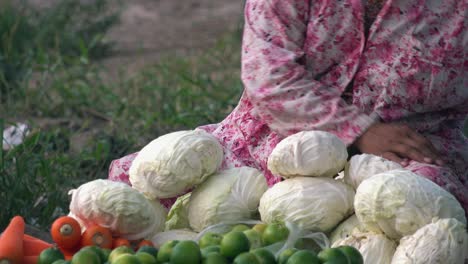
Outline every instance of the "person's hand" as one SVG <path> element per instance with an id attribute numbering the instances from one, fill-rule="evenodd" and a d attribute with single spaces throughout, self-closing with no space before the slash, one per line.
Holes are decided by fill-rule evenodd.
<path id="1" fill-rule="evenodd" d="M 373 125 L 360 136 L 354 144 L 361 152 L 381 156 L 389 160 L 399 163 L 405 167 L 408 163 L 408 159 L 414 160 L 419 162 L 428 163 L 434 163 L 438 165 L 443 165 L 443 162 L 438 152 L 430 141 L 417 132 L 405 125 L 399 124 L 393 124 L 377 123 Z"/>

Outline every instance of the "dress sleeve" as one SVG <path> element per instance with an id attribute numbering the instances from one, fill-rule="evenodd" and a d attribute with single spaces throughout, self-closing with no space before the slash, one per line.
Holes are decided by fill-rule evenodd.
<path id="1" fill-rule="evenodd" d="M 336 135 L 349 145 L 372 124 L 378 120 L 377 116 L 364 114 L 355 106 L 347 104 L 341 97 L 341 91 L 338 87 L 328 86 L 314 79 L 311 73 L 307 71 L 303 62 L 305 55 L 303 48 L 307 25 L 310 4 L 308 0 L 247 0 L 245 8 L 245 22 L 242 49 L 242 71 L 241 75 L 246 94 L 253 105 L 255 114 L 267 123 L 272 130 L 281 135 L 285 136 L 304 130 L 321 130 L 330 132 Z"/>

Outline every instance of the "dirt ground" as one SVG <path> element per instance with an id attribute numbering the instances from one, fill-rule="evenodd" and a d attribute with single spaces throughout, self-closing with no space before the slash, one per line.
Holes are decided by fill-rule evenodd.
<path id="1" fill-rule="evenodd" d="M 124 0 L 115 2 L 115 9 L 121 10 L 119 23 L 114 26 L 107 34 L 106 39 L 114 44 L 112 55 L 96 63 L 104 66 L 101 68 L 104 78 L 111 81 L 122 73 L 128 77 L 145 66 L 155 64 L 162 58 L 170 55 L 187 56 L 194 55 L 213 46 L 217 40 L 242 26 L 244 0 L 233 1 L 229 0 Z M 37 8 L 45 8 L 61 0 L 25 0 Z M 51 125 L 56 125 L 56 120 L 43 119 L 36 121 L 45 129 Z M 78 135 L 76 142 L 79 149 L 82 144 L 83 135 Z M 88 3 L 94 0 L 80 0 Z M 0 6 L 4 0 L 0 0 Z"/>
<path id="2" fill-rule="evenodd" d="M 101 62 L 111 75 L 117 74 L 118 70 L 124 69 L 124 73 L 132 73 L 146 65 L 153 64 L 163 56 L 174 54 L 183 56 L 194 54 L 213 45 L 221 36 L 238 28 L 242 23 L 243 6 L 244 0 L 123 0 L 119 5 L 116 0 L 115 8 L 120 8 L 122 11 L 119 24 L 115 25 L 107 35 L 108 40 L 116 44 L 112 56 Z M 40 8 L 46 7 L 59 0 L 26 0 L 32 4 Z M 80 0 L 88 3 L 94 0 Z"/>
<path id="3" fill-rule="evenodd" d="M 219 0 L 126 0 L 124 5 L 119 24 L 112 28 L 108 35 L 108 39 L 116 44 L 113 56 L 104 60 L 104 65 L 113 75 L 117 69 L 122 69 L 127 73 L 132 73 L 146 65 L 153 64 L 160 58 L 169 54 L 186 55 L 192 55 L 213 45 L 222 35 L 234 30 L 240 26 L 242 21 L 243 0 Z"/>

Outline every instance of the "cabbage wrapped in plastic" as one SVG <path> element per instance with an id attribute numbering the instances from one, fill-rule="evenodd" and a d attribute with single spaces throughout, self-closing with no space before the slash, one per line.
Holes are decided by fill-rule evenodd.
<path id="1" fill-rule="evenodd" d="M 448 263 L 453 264 L 463 264 L 468 255 L 468 236 L 465 225 L 455 219 L 440 219 L 421 228 L 412 235 L 408 236 L 402 238 L 393 257 L 392 264 L 444 264 Z"/>
<path id="2" fill-rule="evenodd" d="M 324 131 L 304 131 L 288 136 L 276 145 L 269 157 L 267 164 L 268 168 L 273 174 L 282 176 L 284 178 L 290 178 L 300 176 L 333 177 L 344 168 L 348 155 L 345 144 L 335 135 Z"/>
<path id="3" fill-rule="evenodd" d="M 359 186 L 356 192 L 354 203 L 355 212 L 360 222 L 366 230 L 385 233 L 388 237 L 397 240 L 404 236 L 410 235 L 423 226 L 431 222 L 433 218 L 454 218 L 466 225 L 466 220 L 464 210 L 454 196 L 426 178 L 417 175 L 407 170 L 394 170 L 387 172 L 375 175 L 363 181 Z"/>
<path id="4" fill-rule="evenodd" d="M 367 231 L 361 226 L 361 225 L 355 214 L 354 214 L 341 223 L 334 229 L 330 235 L 330 243 L 332 244 L 337 241 L 348 237 L 356 233 L 362 233 Z"/>
<path id="5" fill-rule="evenodd" d="M 83 184 L 78 188 L 70 191 L 71 196 L 70 211 L 71 215 L 76 218 L 85 228 L 94 224 L 110 228 L 114 235 L 122 237 L 131 240 L 135 240 L 145 238 L 150 238 L 155 234 L 163 230 L 167 212 L 165 208 L 156 200 L 150 201 L 141 193 L 124 183 L 107 180 L 99 179 Z"/>
<path id="6" fill-rule="evenodd" d="M 332 178 L 316 177 L 295 177 L 278 183 L 267 190 L 261 198 L 259 209 L 262 221 L 269 223 L 277 221 L 288 221 L 298 225 L 301 229 L 305 230 L 325 232 L 329 231 L 344 219 L 353 213 L 354 190 L 348 185 Z"/>
<path id="7" fill-rule="evenodd" d="M 183 229 L 173 229 L 175 230 L 171 230 L 158 233 L 151 238 L 151 242 L 152 241 L 154 245 L 162 245 L 167 242 L 173 240 L 177 240 L 181 241 L 186 240 L 196 240 L 198 233 L 191 231 Z"/>
<path id="8" fill-rule="evenodd" d="M 346 238 L 340 239 L 333 243 L 331 247 L 336 247 L 344 245 L 352 246 L 359 250 L 364 260 L 364 264 L 391 264 L 392 260 L 396 247 L 396 243 L 388 238 L 383 234 L 374 233 L 370 232 L 364 233 L 356 233 Z"/>
<path id="9" fill-rule="evenodd" d="M 397 169 L 402 169 L 402 166 L 395 162 L 386 159 L 381 157 L 370 154 L 361 154 L 352 156 L 348 162 L 345 167 L 344 174 L 344 181 L 356 189 L 362 181 L 368 178 L 377 174 Z"/>
<path id="10" fill-rule="evenodd" d="M 251 219 L 258 211 L 259 200 L 268 187 L 264 175 L 258 169 L 247 167 L 239 167 L 237 168 L 232 168 L 221 171 L 211 176 L 194 190 L 191 195 L 188 208 L 189 223 L 192 229 L 198 232 L 209 226 L 223 222 L 233 222 L 241 220 Z"/>
<path id="11" fill-rule="evenodd" d="M 169 198 L 178 196 L 202 182 L 209 176 L 216 172 L 220 168 L 223 158 L 223 151 L 221 146 L 215 137 L 203 130 L 198 129 L 196 130 L 174 132 L 158 137 L 143 148 L 136 156 L 129 170 L 129 179 L 133 187 L 151 198 Z"/>

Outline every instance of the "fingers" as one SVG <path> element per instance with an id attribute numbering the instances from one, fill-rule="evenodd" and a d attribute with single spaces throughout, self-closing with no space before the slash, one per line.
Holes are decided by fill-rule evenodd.
<path id="1" fill-rule="evenodd" d="M 405 137 L 401 139 L 402 143 L 413 148 L 415 150 L 421 154 L 423 161 L 427 163 L 431 163 L 435 162 L 436 159 L 438 159 L 438 155 L 433 152 L 430 147 L 429 147 L 422 141 L 418 138 L 419 139 L 416 139 L 412 137 Z"/>
<path id="2" fill-rule="evenodd" d="M 391 161 L 401 164 L 403 166 L 409 165 L 407 160 L 400 157 L 394 153 L 392 152 L 386 152 L 381 154 L 382 157 Z"/>
<path id="3" fill-rule="evenodd" d="M 438 151 L 430 141 L 420 134 L 412 130 L 408 131 L 409 140 L 408 144 L 411 144 L 411 142 L 417 146 L 412 146 L 415 147 L 419 149 L 425 156 L 426 154 L 425 162 L 428 163 L 436 163 L 439 165 L 443 165 L 444 163 L 441 158 L 440 154 Z"/>
<path id="4" fill-rule="evenodd" d="M 404 157 L 423 163 L 429 163 L 424 160 L 425 156 L 420 150 L 410 145 L 403 143 L 407 140 L 402 140 L 401 143 L 397 143 L 393 145 L 391 151 L 397 154 L 402 157 Z"/>

